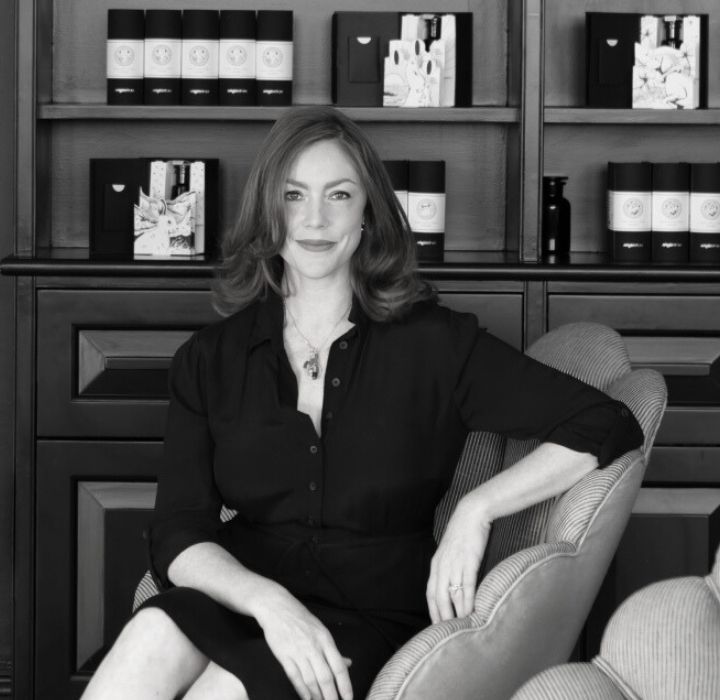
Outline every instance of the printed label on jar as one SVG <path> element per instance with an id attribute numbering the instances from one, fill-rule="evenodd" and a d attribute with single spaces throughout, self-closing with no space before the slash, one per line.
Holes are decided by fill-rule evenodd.
<path id="1" fill-rule="evenodd" d="M 256 74 L 258 80 L 292 80 L 293 70 L 293 42 L 275 41 L 256 41 Z"/>
<path id="2" fill-rule="evenodd" d="M 218 77 L 218 63 L 219 45 L 218 41 L 211 41 L 190 40 L 182 42 L 182 78 L 197 78 L 212 79 Z"/>
<path id="3" fill-rule="evenodd" d="M 240 40 L 224 39 L 220 41 L 219 64 L 219 77 L 223 79 L 254 79 L 256 75 L 256 42 L 252 40 Z"/>
<path id="4" fill-rule="evenodd" d="M 107 79 L 143 79 L 144 49 L 144 42 L 140 40 L 107 40 Z"/>
<path id="5" fill-rule="evenodd" d="M 652 230 L 660 232 L 680 232 L 689 230 L 689 192 L 654 191 L 652 195 Z"/>
<path id="6" fill-rule="evenodd" d="M 144 60 L 145 76 L 151 78 L 181 78 L 181 39 L 146 39 L 144 43 Z"/>
<path id="7" fill-rule="evenodd" d="M 441 193 L 426 193 L 408 192 L 408 217 L 410 225 L 412 231 L 423 233 L 442 233 L 445 229 L 445 195 Z"/>
<path id="8" fill-rule="evenodd" d="M 407 218 L 409 216 L 408 205 L 408 190 L 395 190 L 395 194 Z"/>
<path id="9" fill-rule="evenodd" d="M 700 193 L 691 193 L 690 198 L 690 231 L 698 233 L 720 233 L 720 194 Z"/>
<path id="10" fill-rule="evenodd" d="M 651 215 L 651 196 L 650 192 L 616 191 L 610 190 L 608 194 L 608 229 L 616 231 L 650 231 L 652 222 Z"/>

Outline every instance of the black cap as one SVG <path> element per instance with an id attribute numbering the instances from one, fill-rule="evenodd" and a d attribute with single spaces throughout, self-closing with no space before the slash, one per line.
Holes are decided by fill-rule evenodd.
<path id="1" fill-rule="evenodd" d="M 131 39 L 140 40 L 144 39 L 145 33 L 145 13 L 143 10 L 121 9 L 108 9 L 108 39 Z"/>
<path id="2" fill-rule="evenodd" d="M 403 191 L 408 190 L 408 161 L 404 160 L 391 160 L 382 162 L 388 174 L 394 190 Z"/>
<path id="3" fill-rule="evenodd" d="M 147 10 L 145 16 L 145 38 L 175 38 L 180 39 L 182 36 L 182 14 L 181 10 Z"/>
<path id="4" fill-rule="evenodd" d="M 217 40 L 219 36 L 219 12 L 216 10 L 184 10 L 182 16 L 183 38 L 190 39 L 206 39 Z"/>
<path id="5" fill-rule="evenodd" d="M 608 162 L 608 189 L 612 191 L 627 191 L 650 192 L 652 189 L 652 164 L 648 162 L 634 162 L 630 163 Z"/>
<path id="6" fill-rule="evenodd" d="M 445 193 L 445 161 L 409 161 L 408 190 L 411 192 Z"/>
<path id="7" fill-rule="evenodd" d="M 652 185 L 654 191 L 689 191 L 690 181 L 690 167 L 689 163 L 654 163 Z"/>
<path id="8" fill-rule="evenodd" d="M 691 191 L 695 192 L 720 193 L 720 163 L 693 163 L 691 166 Z"/>
<path id="9" fill-rule="evenodd" d="M 255 39 L 256 35 L 256 14 L 254 10 L 221 10 L 220 15 L 220 39 Z"/>
<path id="10" fill-rule="evenodd" d="M 293 41 L 293 11 L 285 10 L 260 10 L 257 14 L 257 39 L 268 41 Z"/>

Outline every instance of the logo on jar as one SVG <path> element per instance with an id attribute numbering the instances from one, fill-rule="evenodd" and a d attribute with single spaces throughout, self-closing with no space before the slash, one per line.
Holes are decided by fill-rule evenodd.
<path id="1" fill-rule="evenodd" d="M 247 61 L 248 57 L 246 49 L 240 45 L 233 45 L 228 48 L 226 52 L 226 59 L 229 64 L 237 67 L 242 65 Z"/>
<path id="2" fill-rule="evenodd" d="M 272 46 L 265 49 L 263 52 L 262 58 L 263 64 L 269 68 L 276 68 L 283 62 L 283 51 L 278 47 Z"/>
<path id="3" fill-rule="evenodd" d="M 204 67 L 209 61 L 209 52 L 206 46 L 197 45 L 190 48 L 189 55 L 190 62 L 197 67 Z"/>
<path id="4" fill-rule="evenodd" d="M 135 60 L 135 51 L 132 46 L 123 44 L 117 47 L 114 52 L 114 61 L 119 65 L 125 67 L 130 66 Z"/>
<path id="5" fill-rule="evenodd" d="M 634 197 L 627 200 L 622 206 L 623 213 L 627 218 L 634 219 L 642 217 L 644 213 L 644 206 L 643 201 L 639 198 Z"/>
<path id="6" fill-rule="evenodd" d="M 437 214 L 437 204 L 431 199 L 426 198 L 418 201 L 416 205 L 416 212 L 419 218 L 426 220 L 432 220 Z"/>
<path id="7" fill-rule="evenodd" d="M 152 61 L 156 64 L 162 66 L 168 65 L 171 61 L 173 52 L 171 46 L 164 44 L 159 44 L 152 49 Z"/>
<path id="8" fill-rule="evenodd" d="M 720 218 L 720 200 L 714 199 L 708 199 L 703 202 L 701 206 L 701 214 L 706 220 L 715 221 Z"/>
<path id="9" fill-rule="evenodd" d="M 669 219 L 676 219 L 682 214 L 682 204 L 680 200 L 676 198 L 667 198 L 662 204 L 661 209 L 663 216 Z"/>

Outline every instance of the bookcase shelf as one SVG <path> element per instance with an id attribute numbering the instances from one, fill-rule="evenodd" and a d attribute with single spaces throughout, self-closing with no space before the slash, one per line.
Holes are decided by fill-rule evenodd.
<path id="1" fill-rule="evenodd" d="M 598 124 L 611 124 L 641 126 L 648 125 L 675 125 L 679 126 L 694 125 L 716 126 L 720 125 L 720 109 L 674 110 L 624 109 L 605 109 L 566 107 L 546 107 L 544 111 L 545 124 L 586 124 L 590 126 Z"/>

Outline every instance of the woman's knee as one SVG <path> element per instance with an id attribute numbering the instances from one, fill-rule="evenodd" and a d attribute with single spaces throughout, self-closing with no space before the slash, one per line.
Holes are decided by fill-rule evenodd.
<path id="1" fill-rule="evenodd" d="M 184 700 L 248 700 L 248 695 L 243 685 L 235 675 L 210 660 L 204 671 L 190 688 L 185 696 Z"/>

